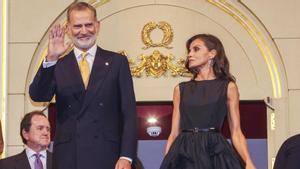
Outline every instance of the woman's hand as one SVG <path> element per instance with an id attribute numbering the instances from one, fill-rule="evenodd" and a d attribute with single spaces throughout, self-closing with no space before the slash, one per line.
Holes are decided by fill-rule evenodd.
<path id="1" fill-rule="evenodd" d="M 256 168 L 252 162 L 248 162 L 250 163 L 246 164 L 246 168 L 244 169 L 256 169 Z"/>

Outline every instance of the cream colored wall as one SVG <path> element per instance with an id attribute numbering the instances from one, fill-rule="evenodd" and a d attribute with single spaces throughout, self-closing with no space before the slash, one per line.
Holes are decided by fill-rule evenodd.
<path id="1" fill-rule="evenodd" d="M 2 40 L 3 34 L 2 36 L 3 28 L 2 24 L 3 22 L 3 16 L 4 18 L 3 14 L 1 14 L 0 21 L 1 25 L 0 30 L 0 37 L 1 41 L 0 42 L 0 51 L 1 55 L 0 62 L 0 68 L 2 71 L 2 59 L 3 55 L 2 57 L 3 49 L 3 44 Z M 3 84 L 2 77 L 2 72 L 0 75 L 0 83 L 1 81 L 0 86 L 0 92 L 2 96 L 2 82 Z M 0 9 L 3 9 L 3 3 L 0 3 Z M 1 110 L 0 117 L 0 121 L 2 118 L 2 112 Z M 0 102 L 0 108 L 2 108 L 2 102 Z"/>
<path id="2" fill-rule="evenodd" d="M 284 70 L 286 74 L 288 94 L 286 97 L 274 102 L 276 107 L 279 107 L 276 112 L 276 125 L 278 129 L 276 129 L 275 146 L 275 150 L 277 151 L 279 147 L 286 138 L 300 133 L 300 124 L 298 121 L 300 118 L 299 110 L 300 111 L 299 101 L 300 97 L 300 80 L 299 76 L 300 58 L 300 54 L 299 50 L 300 44 L 300 22 L 298 18 L 300 15 L 300 1 L 296 0 L 280 1 L 270 1 L 248 0 L 242 0 L 243 3 L 259 18 L 271 35 L 280 52 L 282 61 L 284 65 Z"/>
<path id="3" fill-rule="evenodd" d="M 232 62 L 232 71 L 237 77 L 243 99 L 258 99 L 268 94 L 264 93 L 263 86 L 258 84 L 262 81 L 256 78 L 260 78 L 253 70 L 254 65 L 248 60 L 253 56 L 259 55 L 259 51 L 256 49 L 252 50 L 252 54 L 244 51 L 245 49 L 243 45 L 255 46 L 249 38 L 245 38 L 245 44 L 243 44 L 233 36 L 228 28 L 216 24 L 214 20 L 203 15 L 204 11 L 193 11 L 191 3 L 190 9 L 186 9 L 179 6 L 165 5 L 152 5 L 140 6 L 123 10 L 102 20 L 102 32 L 100 36 L 101 45 L 115 51 L 125 49 L 131 58 L 136 58 L 140 54 L 150 55 L 155 50 L 159 50 L 165 54 L 171 53 L 177 58 L 185 58 L 186 54 L 184 42 L 191 36 L 200 32 L 204 32 L 218 35 L 223 41 L 229 57 Z M 185 79 L 181 78 L 174 78 L 167 76 L 168 77 L 154 78 L 135 78 L 134 81 L 137 99 L 142 101 L 157 100 L 171 100 L 174 86 Z M 141 40 L 140 33 L 144 25 L 150 21 L 167 21 L 172 25 L 174 33 L 174 40 L 172 44 L 173 48 L 168 50 L 163 48 L 152 48 L 145 50 L 140 49 L 144 46 Z M 146 13 L 147 16 L 139 15 L 139 13 Z M 134 18 L 134 20 L 129 20 L 126 18 Z M 247 89 L 252 88 L 252 93 Z M 188 21 L 186 18 L 194 18 Z M 242 70 L 240 65 L 243 65 Z M 265 70 L 261 72 L 267 72 Z"/>
<path id="4" fill-rule="evenodd" d="M 19 152 L 23 149 L 23 145 L 19 135 L 19 124 L 22 117 L 28 110 L 37 109 L 29 107 L 27 111 L 25 108 L 25 102 L 28 106 L 26 90 L 26 80 L 31 61 L 36 48 L 37 47 L 45 32 L 54 20 L 72 1 L 70 0 L 49 0 L 45 1 L 33 0 L 28 1 L 18 0 L 8 1 L 8 10 L 9 12 L 8 17 L 9 21 L 8 42 L 8 94 L 8 105 L 6 138 L 5 142 L 6 150 L 6 156 L 10 156 Z"/>
<path id="5" fill-rule="evenodd" d="M 7 103 L 7 96 L 6 92 L 7 82 L 7 63 L 6 65 L 7 59 L 7 53 L 6 55 L 7 49 L 7 36 L 6 32 L 7 26 L 7 10 L 5 10 L 7 5 L 7 1 L 1 1 L 0 6 L 1 11 L 0 24 L 1 22 L 0 31 L 0 71 L 1 69 L 0 78 L 0 118 L 2 131 L 1 139 L 5 140 L 6 120 L 5 121 L 6 117 L 7 111 L 6 113 Z M 1 153 L 0 158 L 2 158 L 5 154 L 6 153 Z"/>
<path id="6" fill-rule="evenodd" d="M 143 26 L 150 21 L 168 21 L 174 30 L 173 49 L 156 48 L 165 54 L 171 53 L 177 58 L 185 56 L 184 44 L 187 38 L 196 33 L 211 33 L 217 35 L 223 42 L 232 67 L 232 72 L 237 78 L 242 100 L 250 100 L 263 99 L 268 96 L 272 98 L 276 116 L 276 130 L 272 131 L 269 126 L 270 150 L 269 157 L 274 157 L 278 148 L 286 137 L 300 132 L 300 124 L 295 120 L 300 118 L 298 112 L 300 108 L 296 101 L 300 98 L 300 79 L 296 69 L 300 66 L 300 61 L 298 48 L 300 44 L 300 23 L 295 19 L 299 14 L 299 10 L 295 9 L 299 4 L 298 0 L 278 1 L 271 2 L 255 0 L 243 1 L 228 1 L 243 13 L 259 30 L 269 46 L 278 69 L 281 82 L 282 97 L 277 99 L 273 98 L 272 83 L 266 62 L 254 40 L 241 24 L 231 16 L 207 1 L 203 0 L 113 0 L 98 8 L 98 15 L 101 21 L 101 28 L 99 38 L 99 44 L 104 48 L 115 51 L 126 50 L 130 58 L 136 58 L 140 54 L 151 54 L 154 49 L 142 50 L 143 45 L 140 35 Z M 12 0 L 9 4 L 9 61 L 8 100 L 7 133 L 6 148 L 8 156 L 21 151 L 22 145 L 17 131 L 21 117 L 30 110 L 40 108 L 32 106 L 28 97 L 28 86 L 33 77 L 40 59 L 41 54 L 47 43 L 47 39 L 43 35 L 58 16 L 57 22 L 65 21 L 65 15 L 60 15 L 72 0 L 48 0 L 44 1 L 32 0 L 28 1 Z M 174 78 L 170 77 L 154 78 L 145 76 L 140 79 L 134 77 L 134 84 L 137 100 L 141 101 L 160 100 L 171 100 L 173 88 L 178 82 L 185 80 L 185 78 Z M 159 41 L 162 35 L 160 31 L 153 31 L 152 35 L 153 39 Z M 35 4 L 32 10 L 33 3 Z"/>

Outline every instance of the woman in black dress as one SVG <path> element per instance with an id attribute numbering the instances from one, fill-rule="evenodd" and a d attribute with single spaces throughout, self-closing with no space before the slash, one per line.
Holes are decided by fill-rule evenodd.
<path id="1" fill-rule="evenodd" d="M 187 69 L 193 74 L 193 78 L 189 81 L 181 83 L 174 88 L 173 105 L 172 129 L 166 145 L 166 155 L 161 165 L 160 169 L 256 169 L 249 155 L 246 140 L 240 128 L 239 94 L 235 79 L 229 72 L 229 63 L 222 44 L 218 38 L 212 35 L 206 34 L 200 34 L 192 37 L 187 41 L 186 45 L 188 52 L 186 64 Z M 224 118 L 227 116 L 231 133 L 231 139 L 234 146 L 243 161 L 242 163 L 231 146 L 219 131 L 223 124 Z"/>

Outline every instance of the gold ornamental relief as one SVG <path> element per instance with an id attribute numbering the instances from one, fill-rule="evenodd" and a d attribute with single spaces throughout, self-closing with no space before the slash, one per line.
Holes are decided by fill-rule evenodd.
<path id="1" fill-rule="evenodd" d="M 158 24 L 154 22 L 150 22 L 146 24 L 143 28 L 142 33 L 141 31 L 142 40 L 145 45 L 146 46 L 142 48 L 145 49 L 147 49 L 151 47 L 163 47 L 169 49 L 173 48 L 169 46 L 172 43 L 173 39 L 173 31 L 171 27 L 167 22 L 163 21 L 162 21 L 158 23 Z M 151 36 L 150 36 L 152 31 L 157 28 L 163 31 L 163 37 L 160 43 L 156 43 L 152 41 Z"/>
<path id="2" fill-rule="evenodd" d="M 174 61 L 174 57 L 172 54 L 164 55 L 159 50 L 155 50 L 149 55 L 142 54 L 138 56 L 138 64 L 134 58 L 128 58 L 129 63 L 132 76 L 140 78 L 144 73 L 148 76 L 152 76 L 153 77 L 158 78 L 162 76 L 167 76 L 169 71 L 171 76 L 175 77 L 176 76 L 190 76 L 190 75 L 185 67 L 185 59 L 180 59 L 176 62 Z M 173 31 L 170 24 L 164 21 L 162 21 L 157 23 L 153 22 L 149 22 L 143 27 L 142 32 L 142 42 L 146 45 L 142 49 L 147 49 L 157 47 L 163 47 L 167 49 L 173 48 L 169 46 L 173 40 Z M 163 31 L 163 37 L 160 43 L 154 43 L 152 40 L 150 35 L 153 30 L 158 28 Z M 128 56 L 126 51 L 119 51 L 119 53 L 125 56 Z"/>
<path id="3" fill-rule="evenodd" d="M 142 54 L 139 57 L 140 61 L 141 60 L 139 64 L 135 66 L 135 61 L 133 60 L 129 60 L 130 65 L 131 65 L 130 69 L 131 69 L 132 76 L 137 77 L 141 77 L 143 72 L 145 72 L 146 76 L 150 76 L 155 77 L 157 78 L 167 74 L 168 70 L 169 70 L 172 76 L 183 76 L 187 74 L 187 71 L 185 67 L 185 59 L 181 59 L 175 64 L 171 62 L 174 60 L 174 56 L 172 54 L 166 55 L 161 54 L 158 50 L 156 50 L 149 56 Z"/>

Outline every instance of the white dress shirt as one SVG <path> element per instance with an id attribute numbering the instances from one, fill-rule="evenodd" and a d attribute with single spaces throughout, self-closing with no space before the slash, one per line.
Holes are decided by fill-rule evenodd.
<path id="1" fill-rule="evenodd" d="M 38 153 L 34 151 L 28 147 L 26 147 L 25 150 L 27 157 L 28 158 L 31 169 L 34 169 L 34 163 L 36 159 L 36 158 L 35 154 Z M 47 162 L 46 164 L 47 158 L 47 154 L 46 150 L 42 150 L 44 151 L 40 151 L 39 153 L 41 156 L 40 155 L 40 160 L 41 160 L 43 165 L 43 169 L 47 169 Z"/>

